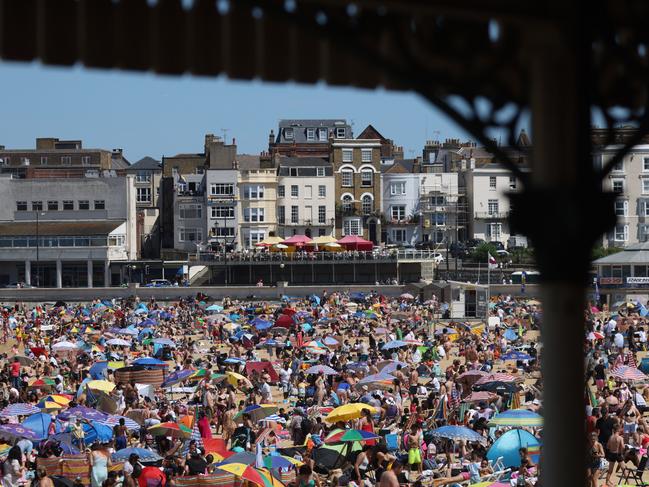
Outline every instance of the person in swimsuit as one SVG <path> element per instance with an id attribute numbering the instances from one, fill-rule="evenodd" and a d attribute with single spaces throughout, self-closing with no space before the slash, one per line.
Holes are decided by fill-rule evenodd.
<path id="1" fill-rule="evenodd" d="M 588 437 L 589 442 L 588 449 L 588 481 L 592 487 L 598 487 L 598 479 L 602 458 L 604 458 L 604 450 L 602 446 L 599 442 L 597 433 L 593 432 Z"/>
<path id="2" fill-rule="evenodd" d="M 607 451 L 606 458 L 609 462 L 609 467 L 605 482 L 606 485 L 610 485 L 610 479 L 616 467 L 623 463 L 624 443 L 622 435 L 623 429 L 620 425 L 614 431 L 613 435 L 609 439 L 607 445 Z"/>
<path id="3" fill-rule="evenodd" d="M 296 487 L 320 487 L 320 483 L 317 477 L 314 477 L 311 467 L 305 464 L 300 467 L 298 476 L 295 483 Z"/>

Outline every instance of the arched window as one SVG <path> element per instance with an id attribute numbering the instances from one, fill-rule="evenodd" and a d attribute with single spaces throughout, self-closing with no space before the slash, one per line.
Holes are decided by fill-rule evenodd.
<path id="1" fill-rule="evenodd" d="M 372 213 L 373 209 L 373 199 L 371 195 L 366 194 L 362 198 L 362 210 L 364 215 L 368 215 Z"/>
<path id="2" fill-rule="evenodd" d="M 351 211 L 352 209 L 353 200 L 351 195 L 344 195 L 342 198 L 342 207 L 343 211 Z"/>

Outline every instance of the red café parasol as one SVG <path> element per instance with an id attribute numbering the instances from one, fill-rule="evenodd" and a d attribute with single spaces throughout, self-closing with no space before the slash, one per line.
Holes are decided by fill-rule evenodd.
<path id="1" fill-rule="evenodd" d="M 373 242 L 366 240 L 361 237 L 353 235 L 349 235 L 337 241 L 337 243 L 344 247 L 345 249 L 350 250 L 371 251 L 374 246 Z"/>

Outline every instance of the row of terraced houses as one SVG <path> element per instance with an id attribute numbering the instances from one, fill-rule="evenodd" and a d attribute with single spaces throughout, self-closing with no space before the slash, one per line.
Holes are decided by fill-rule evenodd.
<path id="1" fill-rule="evenodd" d="M 270 236 L 289 237 L 298 233 L 312 237 L 358 235 L 379 245 L 411 246 L 425 242 L 444 248 L 456 241 L 479 239 L 506 244 L 511 234 L 507 218 L 511 210 L 507 193 L 518 191 L 520 184 L 494 156 L 474 143 L 456 140 L 426 141 L 419 156 L 406 158 L 401 148 L 370 124 L 356 136 L 345 119 L 282 120 L 268 135 L 268 149 L 257 155 L 239 154 L 235 140 L 228 141 L 208 133 L 199 151 L 166 156 L 159 160 L 149 157 L 131 163 L 121 149 L 87 149 L 80 140 L 37 139 L 35 149 L 11 149 L 0 145 L 0 284 L 23 282 L 45 286 L 114 285 L 124 281 L 130 263 L 158 259 L 184 260 L 197 251 L 225 252 L 251 248 Z M 646 240 L 649 233 L 649 145 L 639 145 L 617 166 L 606 184 L 620 196 L 614 205 L 620 221 L 603 243 L 618 246 Z M 525 172 L 528 168 L 529 136 L 521 130 L 515 149 L 504 147 Z M 594 158 L 597 164 L 604 164 L 612 147 L 603 145 Z"/>

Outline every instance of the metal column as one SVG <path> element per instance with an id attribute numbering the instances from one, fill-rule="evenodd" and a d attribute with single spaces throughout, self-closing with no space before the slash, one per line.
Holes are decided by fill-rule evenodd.
<path id="1" fill-rule="evenodd" d="M 25 284 L 27 285 L 31 285 L 31 261 L 26 259 L 25 264 Z"/>
<path id="2" fill-rule="evenodd" d="M 93 285 L 93 262 L 90 258 L 88 261 L 87 259 L 87 287 L 92 289 Z"/>
<path id="3" fill-rule="evenodd" d="M 56 286 L 57 288 L 61 288 L 63 287 L 62 282 L 62 263 L 61 259 L 57 259 L 56 262 Z"/>

